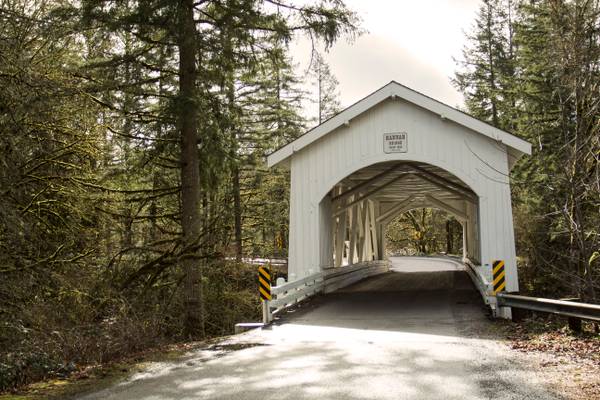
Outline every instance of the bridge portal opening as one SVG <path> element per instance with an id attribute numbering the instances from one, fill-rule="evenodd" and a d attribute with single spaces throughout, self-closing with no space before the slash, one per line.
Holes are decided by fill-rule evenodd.
<path id="1" fill-rule="evenodd" d="M 400 222 L 414 223 L 413 228 L 423 223 L 425 229 L 413 229 L 412 238 L 407 237 L 408 241 L 418 251 L 427 252 L 427 242 L 431 242 L 427 229 L 431 230 L 434 225 L 444 224 L 443 229 L 450 229 L 451 243 L 445 238 L 446 250 L 479 264 L 481 250 L 479 232 L 479 197 L 468 185 L 451 173 L 439 167 L 421 162 L 405 161 L 388 161 L 374 164 L 354 172 L 338 182 L 322 200 L 320 206 L 322 240 L 320 250 L 322 268 L 332 268 L 386 259 L 394 242 L 389 240 Z M 439 245 L 434 249 L 430 245 L 430 250 L 439 250 Z M 410 229 L 405 234 L 411 235 Z"/>
<path id="2" fill-rule="evenodd" d="M 443 210 L 428 207 L 426 208 L 414 208 L 396 216 L 384 226 L 384 253 L 386 257 L 412 256 L 428 256 L 445 255 L 453 257 L 463 257 L 463 232 L 462 223 L 451 214 Z"/>

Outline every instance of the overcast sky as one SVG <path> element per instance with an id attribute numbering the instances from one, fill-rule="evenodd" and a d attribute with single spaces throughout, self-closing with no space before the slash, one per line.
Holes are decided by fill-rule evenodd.
<path id="1" fill-rule="evenodd" d="M 346 107 L 393 80 L 437 99 L 452 106 L 462 106 L 462 96 L 451 86 L 449 78 L 453 76 L 456 66 L 453 57 L 459 57 L 465 42 L 465 33 L 471 30 L 480 0 L 345 0 L 347 6 L 357 12 L 363 20 L 362 27 L 368 31 L 352 43 L 341 40 L 324 56 L 338 80 L 342 105 Z M 306 40 L 298 40 L 292 47 L 293 58 L 298 64 L 299 72 L 305 71 L 310 58 L 310 42 Z M 306 111 L 312 113 L 317 111 Z"/>

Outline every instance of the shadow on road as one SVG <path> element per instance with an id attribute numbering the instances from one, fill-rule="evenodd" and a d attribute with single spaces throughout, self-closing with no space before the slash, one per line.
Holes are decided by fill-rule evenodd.
<path id="1" fill-rule="evenodd" d="M 280 325 L 289 324 L 345 328 L 369 331 L 378 330 L 449 336 L 460 336 L 469 335 L 470 325 L 488 324 L 487 311 L 480 296 L 465 271 L 452 271 L 422 272 L 390 272 L 386 274 L 375 276 L 333 293 L 318 296 L 306 303 L 284 314 L 276 323 Z"/>
<path id="2" fill-rule="evenodd" d="M 195 351 L 177 363 L 159 364 L 112 389 L 91 395 L 86 399 L 139 400 L 212 399 L 216 400 L 317 399 L 353 400 L 366 399 L 414 400 L 441 399 L 497 399 L 501 400 L 526 399 L 557 399 L 536 380 L 536 374 L 525 364 L 515 360 L 511 352 L 497 341 L 482 339 L 473 328 L 478 325 L 489 326 L 480 297 L 464 271 L 445 271 L 408 273 L 392 272 L 368 279 L 334 293 L 320 296 L 287 314 L 269 328 L 231 337 L 219 345 Z"/>

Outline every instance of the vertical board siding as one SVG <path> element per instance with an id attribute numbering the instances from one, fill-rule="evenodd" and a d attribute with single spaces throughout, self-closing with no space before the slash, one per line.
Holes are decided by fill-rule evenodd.
<path id="1" fill-rule="evenodd" d="M 457 208 L 465 210 L 469 217 L 468 228 L 468 248 L 470 255 L 480 260 L 482 264 L 490 264 L 494 259 L 501 258 L 507 262 L 507 290 L 518 290 L 516 267 L 510 189 L 506 183 L 508 171 L 508 156 L 505 146 L 489 138 L 400 99 L 389 99 L 351 120 L 349 126 L 342 126 L 291 156 L 292 182 L 290 208 L 290 273 L 295 273 L 297 278 L 305 275 L 309 269 L 318 270 L 328 258 L 320 256 L 321 252 L 332 247 L 331 223 L 327 223 L 319 215 L 329 208 L 321 203 L 335 184 L 347 176 L 360 169 L 379 162 L 400 160 L 424 162 L 444 169 L 461 179 L 479 196 L 479 218 L 476 207 L 466 204 L 457 204 Z M 383 133 L 403 131 L 408 132 L 408 152 L 388 154 L 383 153 Z M 477 242 L 476 234 L 481 238 L 480 249 L 473 248 Z"/>

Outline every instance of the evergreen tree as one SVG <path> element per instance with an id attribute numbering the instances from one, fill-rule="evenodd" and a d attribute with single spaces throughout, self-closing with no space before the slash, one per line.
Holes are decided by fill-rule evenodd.
<path id="1" fill-rule="evenodd" d="M 519 101 L 522 105 L 518 131 L 535 144 L 533 157 L 519 165 L 515 172 L 516 179 L 533 181 L 538 184 L 523 186 L 518 193 L 528 201 L 528 210 L 539 217 L 538 223 L 524 229 L 526 235 L 536 241 L 527 249 L 531 256 L 532 262 L 550 267 L 553 273 L 542 277 L 566 287 L 569 292 L 590 301 L 597 301 L 597 288 L 600 270 L 593 254 L 599 243 L 597 233 L 600 211 L 598 183 L 598 156 L 600 149 L 599 141 L 597 89 L 600 85 L 600 46 L 598 30 L 593 27 L 599 24 L 600 9 L 597 2 L 573 1 L 547 1 L 536 3 L 523 3 L 520 9 L 520 20 L 516 32 L 519 50 L 517 63 L 521 74 L 522 87 Z"/>
<path id="2" fill-rule="evenodd" d="M 598 263 L 598 225 L 600 212 L 598 182 L 598 162 L 599 146 L 597 89 L 600 85 L 600 58 L 598 29 L 600 10 L 597 2 L 547 0 L 519 2 L 516 7 L 511 3 L 486 2 L 479 15 L 471 46 L 465 53 L 465 69 L 457 74 L 456 83 L 465 95 L 468 111 L 504 129 L 511 129 L 534 144 L 532 156 L 523 158 L 512 171 L 518 251 L 524 255 L 521 275 L 530 290 L 559 292 L 596 302 L 600 270 Z M 508 21 L 508 28 L 493 28 L 503 26 L 503 21 Z"/>
<path id="3" fill-rule="evenodd" d="M 465 105 L 471 114 L 498 127 L 511 130 L 515 104 L 514 97 L 514 49 L 512 11 L 513 5 L 511 1 L 499 0 L 485 0 L 480 7 L 473 32 L 467 37 L 468 43 L 463 52 L 463 60 L 459 62 L 461 70 L 457 72 L 453 83 L 465 96 Z"/>
<path id="4" fill-rule="evenodd" d="M 339 100 L 338 81 L 331 71 L 329 66 L 322 56 L 323 55 L 314 49 L 311 62 L 311 72 L 316 82 L 318 114 L 318 123 L 320 124 L 341 111 L 341 105 Z"/>

